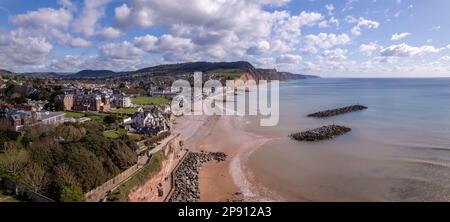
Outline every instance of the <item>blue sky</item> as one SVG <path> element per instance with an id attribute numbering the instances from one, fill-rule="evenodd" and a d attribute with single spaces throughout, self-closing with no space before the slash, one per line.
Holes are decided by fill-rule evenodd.
<path id="1" fill-rule="evenodd" d="M 131 70 L 158 64 L 197 61 L 227 61 L 248 60 L 257 67 L 270 68 L 298 73 L 317 74 L 327 77 L 422 77 L 450 76 L 450 15 L 450 0 L 343 0 L 339 1 L 323 0 L 186 0 L 182 1 L 146 0 L 95 0 L 59 0 L 55 1 L 39 0 L 32 1 L 0 0 L 0 68 L 21 72 L 30 71 L 48 71 L 71 72 L 87 69 Z"/>

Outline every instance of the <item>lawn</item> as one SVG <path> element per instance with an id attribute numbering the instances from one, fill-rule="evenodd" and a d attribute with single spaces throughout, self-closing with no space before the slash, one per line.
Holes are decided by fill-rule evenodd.
<path id="1" fill-rule="evenodd" d="M 141 135 L 135 134 L 128 134 L 128 138 L 133 141 L 138 142 L 144 139 L 143 138 Z"/>
<path id="2" fill-rule="evenodd" d="M 85 117 L 85 114 L 84 113 L 70 112 L 65 112 L 65 117 L 68 118 L 80 118 Z"/>
<path id="3" fill-rule="evenodd" d="M 124 115 L 130 115 L 135 113 L 139 110 L 138 109 L 137 107 L 130 107 L 128 108 L 120 108 L 115 111 L 114 112 L 114 113 Z"/>
<path id="4" fill-rule="evenodd" d="M 135 104 L 144 105 L 155 105 L 166 104 L 170 104 L 170 102 L 168 99 L 161 97 L 153 97 L 137 96 L 139 97 L 135 97 L 131 98 L 131 102 Z"/>
<path id="5" fill-rule="evenodd" d="M 78 119 L 84 117 L 90 118 L 92 120 L 98 121 L 102 121 L 103 119 L 104 118 L 100 115 L 92 114 L 93 113 L 88 113 L 74 112 L 66 111 L 65 113 L 65 117 L 68 118 L 73 118 Z"/>
<path id="6" fill-rule="evenodd" d="M 239 77 L 245 72 L 241 69 L 218 69 L 216 70 L 208 71 L 208 74 L 213 75 L 217 77 L 228 77 L 232 78 Z"/>
<path id="7" fill-rule="evenodd" d="M 125 129 L 119 128 L 120 129 L 114 130 L 104 131 L 103 134 L 105 137 L 112 139 L 116 139 L 123 135 L 127 135 L 125 134 L 127 133 Z"/>

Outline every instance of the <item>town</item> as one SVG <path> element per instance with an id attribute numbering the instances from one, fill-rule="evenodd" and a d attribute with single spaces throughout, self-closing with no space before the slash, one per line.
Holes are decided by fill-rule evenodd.
<path id="1" fill-rule="evenodd" d="M 0 175 L 2 184 L 11 184 L 15 190 L 2 188 L 1 198 L 20 201 L 89 201 L 84 194 L 100 185 L 110 178 L 118 175 L 138 163 L 145 165 L 151 156 L 149 152 L 170 135 L 173 119 L 170 107 L 170 94 L 163 90 L 149 90 L 142 94 L 129 95 L 119 88 L 93 82 L 86 83 L 70 80 L 54 80 L 48 81 L 38 78 L 25 77 L 1 72 L 0 87 Z"/>
<path id="2" fill-rule="evenodd" d="M 215 80 L 223 84 L 228 80 L 277 80 L 315 78 L 315 77 L 255 68 L 248 62 L 222 62 L 216 63 L 198 62 L 156 66 L 134 71 L 118 73 L 102 70 L 86 70 L 71 74 L 43 73 L 29 73 L 23 74 L 0 70 L 0 200 L 5 201 L 62 202 L 139 201 L 161 202 L 166 201 L 184 202 L 199 201 L 200 197 L 198 175 L 201 167 L 209 162 L 226 162 L 227 154 L 220 152 L 193 151 L 191 147 L 185 145 L 185 136 L 181 136 L 180 129 L 186 128 L 185 134 L 195 130 L 189 121 L 175 131 L 179 119 L 184 115 L 170 109 L 175 96 L 182 96 L 179 91 L 172 92 L 172 83 L 177 80 L 183 80 L 185 85 L 193 86 L 200 76 L 202 81 Z M 249 93 L 250 90 L 224 89 L 224 93 L 229 91 L 231 96 L 236 96 L 240 93 Z M 234 191 L 229 200 L 238 201 L 240 194 Z M 210 91 L 202 91 L 200 97 L 204 98 L 213 93 L 212 87 Z M 185 101 L 181 99 L 178 107 L 182 107 Z M 227 102 L 225 93 L 223 101 Z"/>

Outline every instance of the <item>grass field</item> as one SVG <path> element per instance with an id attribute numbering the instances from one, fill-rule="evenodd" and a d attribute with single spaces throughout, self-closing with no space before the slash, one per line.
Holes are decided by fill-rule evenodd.
<path id="1" fill-rule="evenodd" d="M 103 134 L 105 137 L 113 139 L 116 139 L 123 135 L 126 135 L 127 133 L 125 129 L 119 128 L 120 129 L 114 130 L 104 131 Z"/>
<path id="2" fill-rule="evenodd" d="M 170 104 L 170 102 L 168 99 L 161 97 L 153 97 L 137 96 L 139 97 L 135 97 L 131 98 L 131 102 L 135 104 L 144 105 L 155 105 L 166 104 Z"/>
<path id="3" fill-rule="evenodd" d="M 68 118 L 80 118 L 85 117 L 85 114 L 83 113 L 69 112 L 65 112 L 65 117 Z"/>
<path id="4" fill-rule="evenodd" d="M 213 75 L 219 77 L 228 77 L 232 78 L 239 77 L 245 72 L 241 69 L 218 69 L 216 70 L 208 71 L 208 74 Z"/>
<path id="5" fill-rule="evenodd" d="M 132 140 L 136 142 L 140 141 L 144 138 L 140 135 L 136 134 L 128 134 L 128 138 L 131 140 Z"/>
<path id="6" fill-rule="evenodd" d="M 120 108 L 115 111 L 114 112 L 114 113 L 119 114 L 130 115 L 136 113 L 138 110 L 138 108 L 134 107 L 130 107 L 128 108 Z"/>
<path id="7" fill-rule="evenodd" d="M 102 121 L 103 119 L 104 118 L 100 115 L 98 115 L 90 113 L 86 113 L 74 112 L 66 111 L 65 113 L 65 117 L 68 118 L 72 118 L 79 119 L 77 118 L 87 117 L 91 119 L 92 120 L 98 121 Z"/>

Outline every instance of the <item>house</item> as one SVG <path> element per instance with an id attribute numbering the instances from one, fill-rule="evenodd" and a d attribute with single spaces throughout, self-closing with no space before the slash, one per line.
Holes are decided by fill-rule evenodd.
<path id="1" fill-rule="evenodd" d="M 12 127 L 14 127 L 15 130 L 18 131 L 22 130 L 24 126 L 30 125 L 32 124 L 34 119 L 33 112 L 31 111 L 21 110 L 17 110 L 19 111 L 6 111 L 5 115 L 4 117 L 9 120 Z"/>
<path id="2" fill-rule="evenodd" d="M 123 94 L 114 94 L 111 96 L 110 103 L 113 106 L 119 108 L 124 108 L 131 107 L 131 101 L 130 97 L 122 93 Z"/>
<path id="3" fill-rule="evenodd" d="M 170 126 L 169 121 L 163 110 L 158 107 L 153 107 L 155 108 L 145 110 L 141 109 L 132 116 L 134 117 L 125 119 L 123 123 L 126 129 L 130 132 L 135 132 L 146 135 L 156 135 L 162 132 L 170 130 Z"/>

